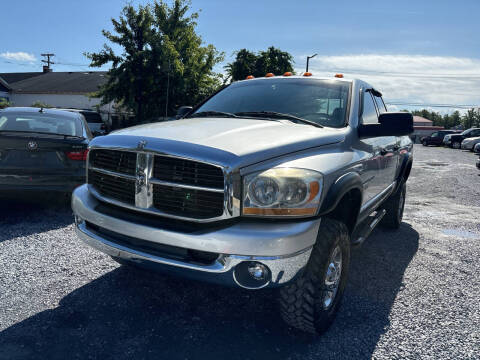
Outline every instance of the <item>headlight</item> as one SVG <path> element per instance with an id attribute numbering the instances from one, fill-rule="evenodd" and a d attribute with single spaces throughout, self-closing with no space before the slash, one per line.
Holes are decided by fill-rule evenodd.
<path id="1" fill-rule="evenodd" d="M 245 176 L 243 182 L 243 215 L 252 216 L 311 216 L 316 214 L 320 203 L 320 198 L 322 187 L 323 178 L 321 174 L 311 170 L 292 168 L 274 168 L 266 171 L 252 174 Z"/>

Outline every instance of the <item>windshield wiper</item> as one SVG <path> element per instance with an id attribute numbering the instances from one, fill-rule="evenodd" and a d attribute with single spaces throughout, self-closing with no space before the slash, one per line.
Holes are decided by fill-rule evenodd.
<path id="1" fill-rule="evenodd" d="M 323 126 L 313 121 L 312 121 L 297 117 L 293 115 L 283 113 L 268 111 L 258 111 L 254 112 L 239 112 L 235 113 L 235 115 L 240 116 L 246 116 L 272 118 L 283 119 L 290 120 L 296 123 L 300 122 L 301 123 L 308 124 L 316 127 L 323 128 Z"/>
<path id="2" fill-rule="evenodd" d="M 201 117 L 230 117 L 235 118 L 237 117 L 235 114 L 226 112 L 216 111 L 204 111 L 196 113 L 195 113 L 187 117 L 190 117 L 188 118 Z"/>

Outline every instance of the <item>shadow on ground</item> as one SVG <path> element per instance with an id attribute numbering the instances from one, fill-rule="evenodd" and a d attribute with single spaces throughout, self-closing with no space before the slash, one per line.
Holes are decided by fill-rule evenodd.
<path id="1" fill-rule="evenodd" d="M 404 222 L 398 232 L 375 231 L 365 244 L 353 252 L 351 272 L 345 300 L 334 324 L 326 334 L 318 338 L 298 333 L 285 327 L 277 314 L 272 291 L 250 292 L 150 274 L 143 271 L 119 267 L 65 296 L 57 308 L 39 313 L 0 332 L 0 359 L 46 358 L 53 359 L 76 358 L 127 359 L 136 358 L 194 359 L 210 357 L 235 359 L 306 358 L 370 358 L 380 337 L 389 326 L 389 315 L 396 296 L 403 289 L 402 275 L 418 249 L 419 234 Z"/>
<path id="2" fill-rule="evenodd" d="M 13 237 L 26 236 L 63 227 L 73 222 L 73 216 L 71 211 L 69 198 L 65 194 L 28 192 L 24 193 L 19 192 L 11 193 L 0 192 L 0 242 L 7 240 Z"/>

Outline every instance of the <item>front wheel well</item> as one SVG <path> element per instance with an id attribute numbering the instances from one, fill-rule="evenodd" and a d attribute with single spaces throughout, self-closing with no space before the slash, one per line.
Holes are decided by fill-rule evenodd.
<path id="1" fill-rule="evenodd" d="M 340 221 L 346 225 L 351 235 L 356 225 L 361 205 L 362 197 L 362 193 L 360 189 L 354 188 L 345 193 L 340 200 L 335 208 L 331 212 L 326 215 L 329 218 Z"/>

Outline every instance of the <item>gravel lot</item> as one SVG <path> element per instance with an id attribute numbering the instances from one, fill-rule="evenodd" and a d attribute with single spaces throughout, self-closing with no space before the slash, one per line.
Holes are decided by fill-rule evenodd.
<path id="1" fill-rule="evenodd" d="M 254 292 L 208 285 L 125 269 L 102 254 L 82 244 L 74 235 L 71 212 L 62 199 L 12 200 L 0 199 L 0 359 L 59 358 L 141 359 L 145 358 L 194 359 L 212 357 L 237 359 L 389 358 L 476 359 L 480 358 L 480 203 L 480 173 L 475 167 L 475 155 L 459 150 L 415 146 L 415 162 L 409 182 L 405 219 L 399 232 L 389 232 L 376 229 L 364 245 L 354 250 L 349 282 L 344 303 L 332 328 L 320 338 L 303 335 L 285 327 L 277 315 L 271 290 Z"/>

